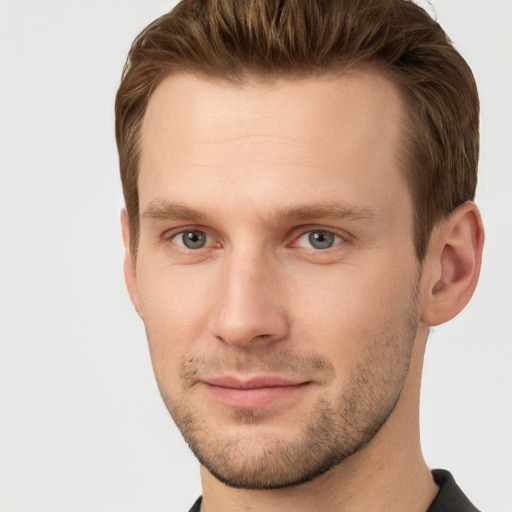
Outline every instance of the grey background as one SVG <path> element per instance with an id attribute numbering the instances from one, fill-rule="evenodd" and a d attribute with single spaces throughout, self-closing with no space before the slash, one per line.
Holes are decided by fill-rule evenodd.
<path id="1" fill-rule="evenodd" d="M 142 325 L 133 311 L 124 288 L 119 213 L 122 203 L 113 130 L 113 101 L 124 59 L 133 38 L 146 24 L 170 8 L 173 2 L 158 0 L 133 1 L 119 0 L 0 0 L 0 510 L 12 512 L 131 511 L 186 511 L 200 492 L 198 466 L 162 406 L 151 369 Z M 433 331 L 426 356 L 421 412 L 422 436 L 425 456 L 430 466 L 449 468 L 474 502 L 488 512 L 512 511 L 512 329 L 510 319 L 512 315 L 512 1 L 440 0 L 432 2 L 439 20 L 472 67 L 479 83 L 482 103 L 482 150 L 478 199 L 487 229 L 485 261 L 478 291 L 468 308 L 455 320 Z"/>

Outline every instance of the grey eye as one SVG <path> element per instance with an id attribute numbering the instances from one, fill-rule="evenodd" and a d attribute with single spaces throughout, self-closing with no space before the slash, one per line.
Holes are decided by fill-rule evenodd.
<path id="1" fill-rule="evenodd" d="M 201 248 L 205 246 L 207 241 L 207 236 L 205 232 L 199 231 L 186 231 L 182 233 L 176 238 L 181 238 L 181 244 L 185 247 L 189 249 L 197 249 Z"/>
<path id="2" fill-rule="evenodd" d="M 333 246 L 337 237 L 334 233 L 325 231 L 311 231 L 308 235 L 308 241 L 311 246 L 316 249 L 327 249 Z"/>

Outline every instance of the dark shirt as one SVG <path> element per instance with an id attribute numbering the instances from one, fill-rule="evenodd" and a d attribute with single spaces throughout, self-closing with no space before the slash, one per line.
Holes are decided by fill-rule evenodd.
<path id="1" fill-rule="evenodd" d="M 189 511 L 190 512 L 199 512 L 201 504 L 202 498 L 201 496 L 200 498 L 198 498 L 194 505 L 192 507 Z"/>
<path id="2" fill-rule="evenodd" d="M 477 508 L 472 504 L 457 485 L 453 477 L 448 471 L 438 469 L 432 471 L 434 480 L 439 487 L 439 491 L 426 512 L 479 512 Z M 201 498 L 199 498 L 189 512 L 200 512 Z"/>
<path id="3" fill-rule="evenodd" d="M 439 491 L 427 511 L 428 512 L 479 512 L 477 508 L 473 505 L 458 486 L 453 477 L 448 471 L 437 469 L 432 471 L 434 480 L 439 487 Z"/>

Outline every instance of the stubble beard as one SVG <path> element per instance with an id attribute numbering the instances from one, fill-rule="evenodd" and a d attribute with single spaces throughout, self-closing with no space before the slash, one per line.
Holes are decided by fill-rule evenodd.
<path id="1" fill-rule="evenodd" d="M 243 435 L 229 435 L 212 426 L 186 393 L 178 400 L 161 386 L 160 390 L 164 401 L 175 422 L 192 451 L 203 466 L 222 483 L 235 488 L 266 490 L 295 486 L 314 479 L 336 466 L 368 444 L 390 417 L 400 397 L 408 371 L 419 322 L 417 293 L 409 309 L 370 343 L 363 359 L 356 365 L 348 385 L 335 400 L 328 400 L 321 394 L 307 416 L 300 419 L 301 424 L 294 438 L 284 438 L 271 429 L 262 428 L 263 413 L 256 409 L 234 409 L 231 416 L 237 425 L 245 425 L 247 433 Z M 295 371 L 299 366 L 320 368 L 326 375 L 335 371 L 330 362 L 314 356 L 309 357 L 292 354 L 288 351 L 273 351 L 268 348 L 258 356 L 245 354 L 237 360 L 237 366 L 247 369 L 248 361 L 262 369 L 273 370 L 291 365 Z M 202 359 L 187 358 L 181 369 L 181 375 L 193 375 L 201 365 L 213 363 Z M 229 368 L 233 368 L 231 359 Z"/>

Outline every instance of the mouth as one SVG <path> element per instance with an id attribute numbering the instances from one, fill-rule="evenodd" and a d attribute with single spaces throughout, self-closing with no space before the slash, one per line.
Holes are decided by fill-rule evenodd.
<path id="1" fill-rule="evenodd" d="M 206 379 L 203 382 L 211 396 L 218 402 L 224 405 L 231 407 L 245 409 L 255 409 L 267 407 L 275 403 L 294 398 L 299 393 L 305 390 L 312 383 L 309 381 L 288 379 L 274 376 L 258 376 L 248 379 L 244 379 L 233 376 L 220 376 Z"/>

